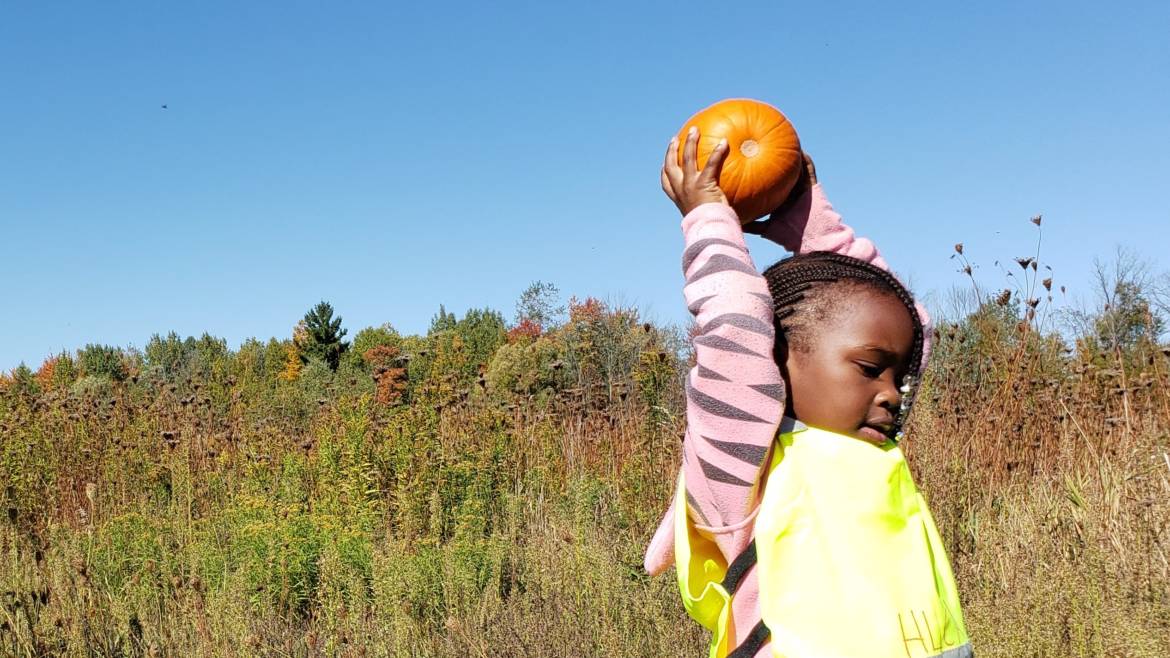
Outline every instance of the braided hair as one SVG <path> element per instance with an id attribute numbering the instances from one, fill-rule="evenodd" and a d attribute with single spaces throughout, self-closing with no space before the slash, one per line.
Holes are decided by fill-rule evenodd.
<path id="1" fill-rule="evenodd" d="M 906 376 L 901 385 L 902 399 L 901 409 L 897 420 L 898 436 L 902 436 L 902 427 L 912 402 L 912 388 L 920 373 L 924 344 L 924 329 L 912 296 L 896 277 L 884 269 L 858 259 L 838 253 L 820 251 L 791 256 L 774 264 L 763 273 L 773 300 L 774 323 L 776 339 L 774 355 L 779 363 L 782 341 L 796 350 L 806 349 L 815 326 L 829 317 L 844 295 L 825 294 L 831 289 L 840 290 L 840 286 L 866 289 L 894 296 L 906 307 L 913 323 L 913 342 Z"/>

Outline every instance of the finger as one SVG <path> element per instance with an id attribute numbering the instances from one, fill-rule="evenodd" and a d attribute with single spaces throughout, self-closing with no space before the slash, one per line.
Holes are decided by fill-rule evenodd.
<path id="1" fill-rule="evenodd" d="M 679 168 L 678 157 L 678 139 L 677 135 L 672 137 L 668 144 L 663 165 L 664 171 L 668 171 L 672 168 Z"/>
<path id="2" fill-rule="evenodd" d="M 681 185 L 683 178 L 683 172 L 678 161 L 678 137 L 676 136 L 670 140 L 664 160 L 663 169 L 664 189 L 671 198 L 675 199 L 674 189 Z M 671 189 L 667 190 L 668 183 Z"/>
<path id="3" fill-rule="evenodd" d="M 699 136 L 698 127 L 692 126 L 688 132 L 684 146 L 683 153 L 683 161 L 682 166 L 684 174 L 690 174 L 698 171 L 696 160 L 697 143 Z"/>
<path id="4" fill-rule="evenodd" d="M 726 139 L 722 139 L 716 146 L 709 155 L 706 165 L 700 175 L 700 180 L 718 183 L 721 169 L 729 151 L 728 144 Z"/>
<path id="5" fill-rule="evenodd" d="M 808 176 L 810 185 L 817 185 L 817 177 L 815 165 L 810 155 L 806 152 L 802 152 L 805 164 L 806 171 Z"/>
<path id="6" fill-rule="evenodd" d="M 665 162 L 662 163 L 662 190 L 671 201 L 679 202 L 679 195 L 676 191 L 682 188 L 682 168 L 679 164 L 679 138 L 675 137 L 670 142 Z"/>
<path id="7" fill-rule="evenodd" d="M 664 167 L 661 173 L 661 184 L 663 190 L 672 201 L 677 201 L 677 198 L 674 192 L 674 188 Z"/>

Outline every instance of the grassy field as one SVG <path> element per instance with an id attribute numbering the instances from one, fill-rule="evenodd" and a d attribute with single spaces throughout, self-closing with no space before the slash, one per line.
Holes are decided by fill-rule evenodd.
<path id="1" fill-rule="evenodd" d="M 0 656 L 698 656 L 705 650 L 706 635 L 682 611 L 672 574 L 651 580 L 641 569 L 642 551 L 670 493 L 682 429 L 681 377 L 688 367 L 684 336 L 590 300 L 572 304 L 567 322 L 548 330 L 509 331 L 489 314 L 437 318 L 428 335 L 402 337 L 387 328 L 362 331 L 336 371 L 298 355 L 298 341 L 249 342 L 234 352 L 215 339 L 157 338 L 142 352 L 93 346 L 48 360 L 39 370 L 18 369 L 0 382 Z M 1081 335 L 1062 338 L 1038 329 L 1029 302 L 1007 296 L 939 329 L 936 357 L 921 389 L 906 449 L 919 485 L 926 492 L 955 567 L 969 629 L 980 656 L 1170 656 L 1170 351 L 1157 342 L 1153 315 L 1140 300 L 1089 318 Z"/>

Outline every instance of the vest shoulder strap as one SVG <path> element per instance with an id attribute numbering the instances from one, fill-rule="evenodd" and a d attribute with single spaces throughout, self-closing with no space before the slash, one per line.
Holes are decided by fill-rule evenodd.
<path id="1" fill-rule="evenodd" d="M 755 539 L 744 549 L 730 565 L 722 582 L 722 586 L 729 595 L 734 595 L 747 572 L 758 562 Z M 729 654 L 727 658 L 753 658 L 770 636 L 770 631 L 762 620 L 755 625 L 750 633 L 738 647 Z"/>
<path id="2" fill-rule="evenodd" d="M 724 578 L 721 584 L 726 592 L 730 595 L 734 595 L 740 583 L 747 571 L 757 563 L 757 552 L 754 538 L 749 544 L 736 558 L 729 566 Z"/>
<path id="3" fill-rule="evenodd" d="M 727 658 L 753 658 L 770 636 L 770 632 L 762 620 L 755 625 L 755 626 L 746 639 L 735 650 L 728 654 Z"/>

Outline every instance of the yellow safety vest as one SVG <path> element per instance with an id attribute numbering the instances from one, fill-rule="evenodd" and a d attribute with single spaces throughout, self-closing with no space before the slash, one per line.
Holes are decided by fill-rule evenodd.
<path id="1" fill-rule="evenodd" d="M 728 565 L 714 542 L 690 523 L 681 472 L 675 502 L 675 559 L 682 598 L 688 614 L 712 631 L 710 658 L 752 656 L 770 638 L 772 655 L 781 658 L 970 658 L 973 654 L 963 620 L 953 575 L 932 517 L 914 483 L 901 450 L 891 441 L 880 447 L 856 438 L 802 426 L 778 436 L 755 526 L 755 539 L 744 554 Z M 758 570 L 761 621 L 749 636 L 729 646 L 730 600 L 741 577 L 754 562 Z"/>

